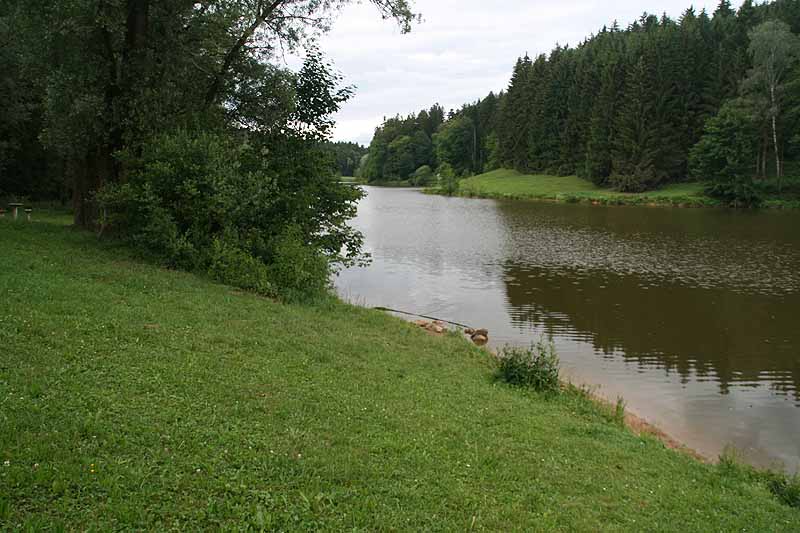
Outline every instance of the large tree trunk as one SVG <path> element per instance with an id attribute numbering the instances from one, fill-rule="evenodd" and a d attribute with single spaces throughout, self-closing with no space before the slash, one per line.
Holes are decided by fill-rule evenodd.
<path id="1" fill-rule="evenodd" d="M 782 168 L 779 149 L 778 144 L 777 129 L 776 124 L 776 118 L 773 114 L 772 120 L 772 124 L 773 146 L 775 154 L 776 164 L 776 176 L 778 180 L 779 188 L 780 190 L 780 180 L 782 176 Z"/>
<path id="2" fill-rule="evenodd" d="M 113 180 L 116 172 L 116 162 L 113 156 L 113 149 L 109 144 L 97 148 L 95 152 L 90 154 L 79 164 L 75 174 L 75 180 L 73 194 L 74 224 L 78 226 L 90 229 L 97 228 L 99 221 L 99 210 L 95 196 L 105 183 Z"/>
<path id="3" fill-rule="evenodd" d="M 126 114 L 125 109 L 118 106 L 130 95 L 136 73 L 134 68 L 137 52 L 146 45 L 148 28 L 150 0 L 128 0 L 125 41 L 121 56 L 121 62 L 117 70 L 117 58 L 111 46 L 112 39 L 106 28 L 100 28 L 106 48 L 105 52 L 109 63 L 105 92 L 105 112 L 118 119 Z M 120 168 L 113 154 L 124 147 L 124 131 L 121 123 L 112 123 L 109 133 L 109 142 L 95 148 L 87 157 L 82 167 L 76 172 L 75 187 L 73 193 L 74 220 L 76 225 L 88 228 L 94 228 L 98 226 L 99 212 L 94 195 L 106 183 L 116 181 L 120 174 Z"/>
<path id="4" fill-rule="evenodd" d="M 775 154 L 776 164 L 776 179 L 777 177 L 779 192 L 781 187 L 781 182 L 782 172 L 779 147 L 778 145 L 777 124 L 777 106 L 775 94 L 775 86 L 773 83 L 770 88 L 772 108 L 771 113 L 772 134 L 773 146 Z"/>

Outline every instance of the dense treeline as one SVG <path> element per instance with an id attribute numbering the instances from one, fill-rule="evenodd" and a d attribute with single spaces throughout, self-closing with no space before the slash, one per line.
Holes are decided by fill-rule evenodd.
<path id="1" fill-rule="evenodd" d="M 351 142 L 332 142 L 326 144 L 326 150 L 333 155 L 335 167 L 335 171 L 338 176 L 352 177 L 355 176 L 362 159 L 367 154 L 367 149 L 359 144 Z"/>
<path id="2" fill-rule="evenodd" d="M 481 101 L 463 106 L 460 110 L 447 112 L 438 104 L 415 115 L 387 119 L 376 131 L 360 171 L 360 176 L 369 181 L 383 181 L 410 180 L 417 184 L 424 184 L 432 178 L 434 169 L 452 171 L 456 176 L 480 171 L 490 164 L 496 141 L 493 135 L 500 97 L 491 94 Z"/>
<path id="3" fill-rule="evenodd" d="M 333 126 L 332 116 L 352 93 L 315 45 L 313 35 L 329 28 L 332 18 L 347 0 L 232 0 L 224 2 L 175 0 L 3 0 L 0 9 L 0 199 L 71 199 L 76 224 L 124 239 L 141 252 L 169 266 L 202 271 L 222 281 L 267 294 L 291 297 L 296 293 L 324 294 L 331 269 L 360 259 L 361 236 L 347 225 L 362 192 L 334 181 L 334 155 L 326 148 Z M 371 0 L 379 15 L 396 20 L 405 32 L 416 19 L 406 0 Z M 281 66 L 283 50 L 305 51 L 305 62 L 298 72 Z M 347 163 L 353 169 L 357 160 L 354 155 Z"/>
<path id="4" fill-rule="evenodd" d="M 721 1 L 713 14 L 687 9 L 678 20 L 646 14 L 623 30 L 615 22 L 574 48 L 557 46 L 548 56 L 518 58 L 507 90 L 451 112 L 435 131 L 421 129 L 419 117 L 389 119 L 376 132 L 365 167 L 366 179 L 406 179 L 422 161 L 435 168 L 445 162 L 458 174 L 477 173 L 502 166 L 529 173 L 574 174 L 622 191 L 638 191 L 693 177 L 707 180 L 715 176 L 780 177 L 785 174 L 783 161 L 797 159 L 800 141 L 796 133 L 800 119 L 796 35 L 800 30 L 800 0 L 779 0 L 759 5 L 748 0 L 736 11 L 727 0 Z M 719 119 L 729 126 L 735 121 L 740 145 L 730 152 L 745 152 L 735 163 L 713 155 L 720 147 Z M 708 132 L 710 136 L 696 151 L 692 150 Z M 431 154 L 427 159 L 411 157 L 407 154 Z M 728 139 L 736 134 L 728 127 Z"/>

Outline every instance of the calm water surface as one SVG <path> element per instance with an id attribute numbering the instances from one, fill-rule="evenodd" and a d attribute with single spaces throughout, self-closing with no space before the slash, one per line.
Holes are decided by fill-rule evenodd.
<path id="1" fill-rule="evenodd" d="M 731 444 L 755 464 L 796 470 L 800 463 L 800 214 L 796 212 L 733 212 L 725 210 L 611 207 L 449 198 L 425 195 L 415 190 L 367 188 L 368 196 L 362 202 L 354 225 L 366 235 L 366 249 L 374 256 L 371 267 L 344 271 L 335 283 L 342 297 L 364 305 L 390 307 L 490 329 L 493 345 L 528 344 L 543 333 L 553 335 L 566 373 L 574 381 L 595 385 L 606 398 L 624 397 L 629 409 L 705 455 L 714 457 Z"/>

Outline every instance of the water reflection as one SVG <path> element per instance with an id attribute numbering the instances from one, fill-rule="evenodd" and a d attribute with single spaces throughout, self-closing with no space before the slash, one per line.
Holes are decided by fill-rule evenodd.
<path id="1" fill-rule="evenodd" d="M 736 292 L 717 288 L 697 288 L 674 282 L 655 283 L 638 275 L 622 275 L 606 272 L 575 272 L 508 263 L 504 270 L 511 323 L 521 329 L 540 328 L 555 336 L 564 336 L 590 342 L 597 353 L 631 360 L 648 369 L 660 368 L 680 375 L 685 385 L 692 380 L 716 382 L 721 394 L 729 394 L 731 385 L 758 387 L 766 383 L 780 394 L 788 395 L 799 407 L 800 367 L 796 350 L 800 343 L 800 331 L 795 324 L 795 313 L 800 307 L 800 298 Z"/>
<path id="2" fill-rule="evenodd" d="M 543 333 L 552 333 L 567 374 L 581 381 L 600 385 L 607 396 L 623 395 L 633 410 L 703 453 L 714 455 L 729 443 L 743 450 L 754 463 L 769 464 L 777 459 L 793 470 L 800 462 L 800 331 L 795 321 L 800 300 L 800 213 L 788 213 L 630 208 L 456 199 L 424 195 L 417 191 L 368 188 L 369 196 L 361 204 L 355 225 L 365 233 L 367 249 L 375 258 L 370 268 L 346 270 L 336 282 L 341 295 L 362 304 L 396 308 L 490 328 L 494 345 L 528 343 Z"/>

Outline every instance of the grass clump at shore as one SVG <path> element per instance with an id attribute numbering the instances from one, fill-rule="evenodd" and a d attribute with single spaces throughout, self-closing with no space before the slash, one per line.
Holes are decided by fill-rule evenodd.
<path id="1" fill-rule="evenodd" d="M 653 438 L 637 436 L 609 421 L 609 417 L 580 394 L 545 395 L 497 382 L 489 355 L 454 336 L 433 337 L 394 317 L 330 300 L 311 305 L 286 305 L 185 273 L 165 270 L 135 260 L 125 249 L 100 243 L 95 236 L 65 226 L 62 216 L 28 224 L 0 219 L 0 296 L 0 528 L 36 530 L 300 530 L 675 531 L 799 531 L 800 511 L 780 503 L 763 480 L 733 475 L 670 450 Z"/>
<path id="2" fill-rule="evenodd" d="M 800 472 L 793 475 L 787 475 L 781 472 L 757 469 L 742 462 L 735 450 L 729 449 L 722 454 L 719 459 L 718 467 L 723 474 L 731 478 L 736 478 L 750 482 L 757 482 L 766 485 L 779 501 L 791 507 L 800 509 Z"/>
<path id="3" fill-rule="evenodd" d="M 558 393 L 561 387 L 560 376 L 560 364 L 553 342 L 540 339 L 528 349 L 510 346 L 500 351 L 496 358 L 499 376 L 506 382 L 513 385 L 529 387 L 538 392 L 549 393 Z"/>

